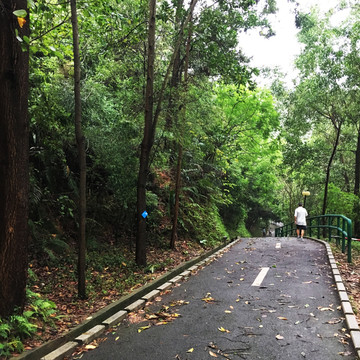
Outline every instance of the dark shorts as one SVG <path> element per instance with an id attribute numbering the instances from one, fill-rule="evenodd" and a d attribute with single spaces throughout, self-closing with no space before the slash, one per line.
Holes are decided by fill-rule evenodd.
<path id="1" fill-rule="evenodd" d="M 296 225 L 296 228 L 300 230 L 306 230 L 307 229 L 306 225 Z"/>

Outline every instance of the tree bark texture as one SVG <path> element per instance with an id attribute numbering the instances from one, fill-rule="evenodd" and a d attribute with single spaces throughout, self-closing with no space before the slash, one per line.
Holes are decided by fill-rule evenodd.
<path id="1" fill-rule="evenodd" d="M 85 274 L 86 270 L 86 157 L 85 138 L 82 129 L 81 91 L 80 84 L 81 75 L 80 62 L 79 38 L 76 0 L 71 0 L 71 14 L 73 34 L 74 69 L 74 86 L 75 108 L 75 133 L 79 159 L 80 181 L 79 202 L 78 206 L 79 216 L 79 229 L 78 252 L 78 296 L 83 299 L 86 298 L 86 278 Z"/>
<path id="2" fill-rule="evenodd" d="M 26 297 L 25 293 L 28 265 L 27 253 L 28 241 L 28 206 L 29 184 L 29 146 L 28 139 L 29 135 L 28 114 L 28 73 L 29 55 L 28 51 L 22 51 L 20 42 L 16 37 L 15 28 L 20 37 L 29 35 L 28 16 L 25 23 L 21 29 L 13 11 L 27 9 L 27 0 L 11 1 L 0 1 L 0 316 L 5 317 L 11 314 L 15 307 L 23 308 Z"/>
<path id="3" fill-rule="evenodd" d="M 145 119 L 143 139 L 141 145 L 141 149 L 139 169 L 137 189 L 137 222 L 136 253 L 136 263 L 141 266 L 146 266 L 146 219 L 142 215 L 145 210 L 146 212 L 146 183 L 148 178 L 150 153 L 153 143 L 153 115 L 154 101 L 153 97 L 154 75 L 155 49 L 156 0 L 149 0 L 149 18 L 148 41 L 148 47 L 147 51 L 148 55 L 147 62 L 147 77 L 145 95 Z"/>

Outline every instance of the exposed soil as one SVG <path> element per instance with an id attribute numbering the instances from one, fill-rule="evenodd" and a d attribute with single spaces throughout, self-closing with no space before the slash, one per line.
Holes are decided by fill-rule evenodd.
<path id="1" fill-rule="evenodd" d="M 73 265 L 68 265 L 60 267 L 39 266 L 38 262 L 34 261 L 30 264 L 35 279 L 31 280 L 30 289 L 55 303 L 58 311 L 54 320 L 54 326 L 40 324 L 36 337 L 26 340 L 24 344 L 26 350 L 30 350 L 58 337 L 84 321 L 87 317 L 127 294 L 155 279 L 184 262 L 200 255 L 208 250 L 195 243 L 183 241 L 177 244 L 177 250 L 153 248 L 148 249 L 147 259 L 149 266 L 145 269 L 139 269 L 134 264 L 134 253 L 127 248 L 116 248 L 116 252 L 121 252 L 124 259 L 119 269 L 109 265 L 101 271 L 92 268 L 88 270 L 88 279 L 87 283 L 88 295 L 87 300 L 80 300 L 77 296 L 77 289 L 76 272 Z"/>
<path id="2" fill-rule="evenodd" d="M 352 263 L 347 263 L 347 253 L 343 254 L 339 249 L 333 246 L 332 248 L 335 259 L 348 295 L 354 312 L 356 316 L 359 324 L 360 322 L 360 284 L 359 280 L 360 276 L 360 252 L 353 248 L 352 255 Z"/>

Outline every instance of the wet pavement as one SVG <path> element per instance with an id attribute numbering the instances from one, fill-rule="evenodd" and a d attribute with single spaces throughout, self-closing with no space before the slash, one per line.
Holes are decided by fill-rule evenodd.
<path id="1" fill-rule="evenodd" d="M 305 239 L 268 237 L 264 238 L 243 239 L 209 264 L 157 297 L 146 305 L 145 309 L 131 314 L 117 326 L 101 336 L 96 343 L 96 349 L 73 357 L 82 359 L 157 360 L 177 360 L 234 359 L 309 359 L 320 360 L 343 359 L 357 359 L 340 305 L 340 301 L 324 244 Z"/>

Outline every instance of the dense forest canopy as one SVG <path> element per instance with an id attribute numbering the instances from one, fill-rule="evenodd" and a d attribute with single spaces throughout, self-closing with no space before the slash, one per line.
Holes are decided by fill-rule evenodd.
<path id="1" fill-rule="evenodd" d="M 276 36 L 267 19 L 268 14 L 276 12 L 276 1 L 135 0 L 83 1 L 31 0 L 25 1 L 0 1 L 0 23 L 4 36 L 0 37 L 1 59 L 19 57 L 27 64 L 14 72 L 26 72 L 19 80 L 22 98 L 28 105 L 29 146 L 25 143 L 29 157 L 29 259 L 52 265 L 63 256 L 74 258 L 79 241 L 79 229 L 86 216 L 86 248 L 78 248 L 84 259 L 87 250 L 115 243 L 128 243 L 138 265 L 146 266 L 147 246 L 176 246 L 178 241 L 185 240 L 211 247 L 225 237 L 256 236 L 273 221 L 292 222 L 294 208 L 301 199 L 303 190 L 311 191 L 306 206 L 311 215 L 330 213 L 344 214 L 354 221 L 354 233 L 360 237 L 359 196 L 360 179 L 359 66 L 360 27 L 358 22 L 360 6 L 350 1 L 344 1 L 324 16 L 315 8 L 307 14 L 296 11 L 294 16 L 303 48 L 296 61 L 299 76 L 293 88 L 287 90 L 279 73 L 270 89 L 258 87 L 254 78 L 261 73 L 249 65 L 249 60 L 238 45 L 238 34 L 254 28 L 267 37 Z M 348 17 L 340 24 L 334 24 L 330 18 L 342 8 L 348 8 Z M 16 306 L 24 307 L 24 299 L 0 311 L 8 316 Z M 81 91 L 77 107 L 74 94 L 74 76 Z M 78 28 L 78 65 L 76 59 L 75 28 Z M 86 197 L 86 209 L 80 212 L 81 194 Z M 0 136 L 9 131 L 2 118 Z M 1 183 L 10 174 L 1 167 Z M 81 145 L 85 150 L 85 163 L 81 164 Z M 80 183 L 80 174 L 86 171 L 86 183 Z M 8 238 L 3 230 L 0 242 L 5 244 Z M 8 288 L 2 288 L 0 299 L 5 298 Z M 0 95 L 8 91 L 1 82 Z M 7 255 L 0 252 L 2 263 Z M 11 41 L 16 53 L 7 45 Z"/>

